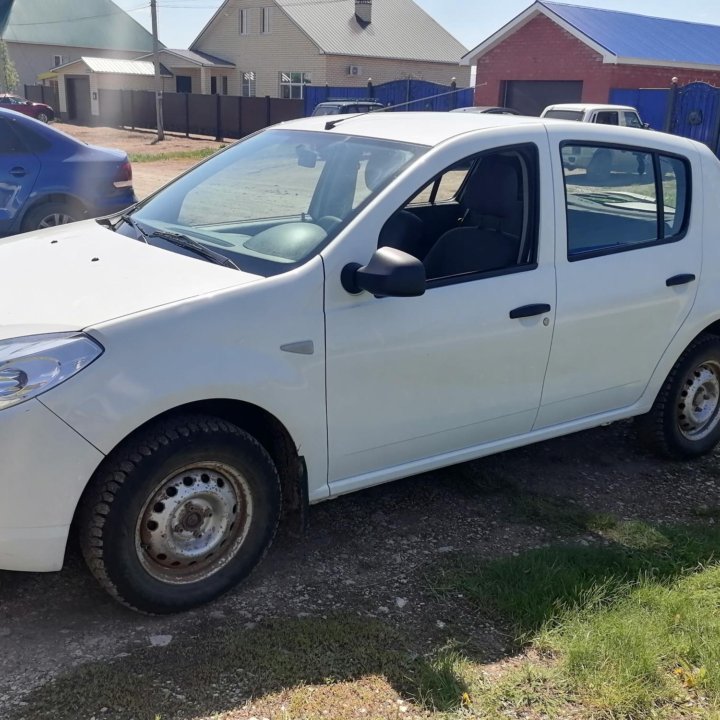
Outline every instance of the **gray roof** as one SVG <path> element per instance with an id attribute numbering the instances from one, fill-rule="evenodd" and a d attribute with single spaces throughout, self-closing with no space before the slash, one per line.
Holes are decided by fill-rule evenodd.
<path id="1" fill-rule="evenodd" d="M 412 0 L 382 0 L 372 3 L 372 22 L 365 27 L 356 21 L 354 0 L 274 0 L 325 54 L 375 57 L 424 61 L 457 63 L 468 50 Z"/>
<path id="2" fill-rule="evenodd" d="M 201 66 L 210 67 L 235 67 L 234 63 L 203 52 L 183 49 L 172 49 L 166 48 L 163 52 L 172 54 Z"/>
<path id="3" fill-rule="evenodd" d="M 12 4 L 7 25 L 1 37 L 9 42 L 144 52 L 152 51 L 152 35 L 129 15 L 111 0 L 18 0 Z"/>
<path id="4" fill-rule="evenodd" d="M 377 0 L 372 5 L 372 21 L 364 27 L 355 18 L 355 0 L 275 0 L 275 2 L 324 54 L 436 62 L 459 64 L 460 58 L 468 51 L 465 47 L 412 0 Z M 195 45 L 231 0 L 225 0 L 215 15 L 192 43 L 191 48 Z"/>
<path id="5" fill-rule="evenodd" d="M 154 63 L 146 61 L 122 59 L 89 57 L 84 56 L 79 59 L 69 62 L 52 69 L 55 71 L 69 67 L 80 63 L 84 63 L 88 70 L 94 73 L 148 76 L 154 76 Z M 161 63 L 160 68 L 161 75 L 172 78 L 172 74 Z"/>

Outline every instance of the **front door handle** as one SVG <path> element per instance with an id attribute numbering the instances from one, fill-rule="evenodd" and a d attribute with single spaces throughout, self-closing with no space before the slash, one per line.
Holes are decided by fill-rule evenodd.
<path id="1" fill-rule="evenodd" d="M 549 312 L 551 309 L 551 305 L 544 303 L 540 303 L 536 304 L 530 304 L 516 308 L 510 311 L 509 316 L 511 319 L 515 319 L 540 315 Z"/>
<path id="2" fill-rule="evenodd" d="M 696 279 L 696 275 L 687 273 L 689 274 L 679 274 L 671 277 L 666 280 L 666 285 L 668 287 L 686 284 L 692 282 Z"/>
<path id="3" fill-rule="evenodd" d="M 23 177 L 26 175 L 26 171 L 23 167 L 17 166 L 15 167 L 14 167 L 10 170 L 10 174 L 16 177 Z"/>

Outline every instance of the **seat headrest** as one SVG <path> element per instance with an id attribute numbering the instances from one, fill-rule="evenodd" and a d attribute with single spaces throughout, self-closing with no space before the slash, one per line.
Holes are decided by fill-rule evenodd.
<path id="1" fill-rule="evenodd" d="M 463 194 L 462 202 L 466 207 L 483 215 L 488 215 L 498 217 L 507 217 L 513 215 L 516 209 L 518 200 L 519 181 L 518 164 L 515 159 L 493 156 L 482 159 L 479 166 L 470 177 Z"/>
<path id="2" fill-rule="evenodd" d="M 411 159 L 411 154 L 405 151 L 384 149 L 374 151 L 367 161 L 365 169 L 365 183 L 367 188 L 372 191 L 379 187 Z"/>

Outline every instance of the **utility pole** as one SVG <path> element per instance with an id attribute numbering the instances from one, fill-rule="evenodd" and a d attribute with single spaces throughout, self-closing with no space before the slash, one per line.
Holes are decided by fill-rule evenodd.
<path id="1" fill-rule="evenodd" d="M 157 11 L 156 0 L 150 0 L 152 27 L 155 83 L 156 107 L 157 141 L 164 141 L 162 95 L 162 81 L 160 73 L 159 46 L 157 24 Z"/>

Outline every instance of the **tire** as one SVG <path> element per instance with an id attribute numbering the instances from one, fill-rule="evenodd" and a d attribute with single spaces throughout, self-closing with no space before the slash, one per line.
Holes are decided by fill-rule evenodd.
<path id="1" fill-rule="evenodd" d="M 206 416 L 184 416 L 159 423 L 120 449 L 92 481 L 81 502 L 79 518 L 81 548 L 87 564 L 101 585 L 117 600 L 135 610 L 154 615 L 183 611 L 211 601 L 249 575 L 269 549 L 277 528 L 281 509 L 281 491 L 277 470 L 266 450 L 250 435 L 229 422 Z"/>
<path id="2" fill-rule="evenodd" d="M 48 123 L 50 118 L 49 117 L 46 113 L 42 112 L 40 112 L 36 117 L 36 119 L 44 123 Z"/>
<path id="3" fill-rule="evenodd" d="M 665 457 L 676 459 L 685 459 L 700 456 L 712 451 L 720 439 L 720 337 L 705 335 L 693 341 L 678 359 L 664 383 L 649 413 L 636 419 L 639 435 L 644 444 Z"/>
<path id="4" fill-rule="evenodd" d="M 22 231 L 25 232 L 66 224 L 82 219 L 83 214 L 80 208 L 67 203 L 57 202 L 47 202 L 39 205 L 31 209 L 24 218 L 22 224 Z"/>

